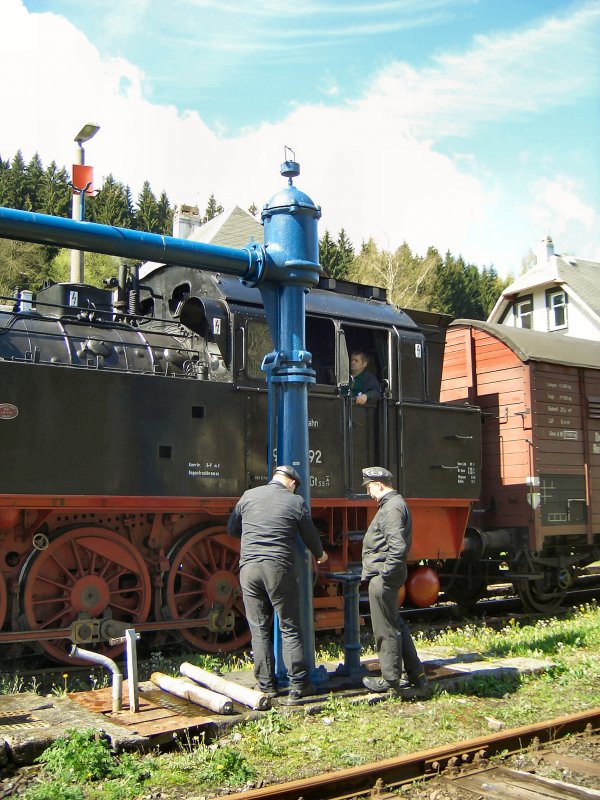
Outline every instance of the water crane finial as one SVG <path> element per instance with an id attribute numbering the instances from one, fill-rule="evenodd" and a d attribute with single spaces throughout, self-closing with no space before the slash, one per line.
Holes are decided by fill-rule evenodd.
<path id="1" fill-rule="evenodd" d="M 281 175 L 288 178 L 289 185 L 292 185 L 293 181 L 292 179 L 300 174 L 300 167 L 299 163 L 295 161 L 295 154 L 293 150 L 287 146 L 284 146 L 284 163 L 281 165 L 280 170 Z M 291 158 L 288 157 L 288 153 L 291 154 Z"/>

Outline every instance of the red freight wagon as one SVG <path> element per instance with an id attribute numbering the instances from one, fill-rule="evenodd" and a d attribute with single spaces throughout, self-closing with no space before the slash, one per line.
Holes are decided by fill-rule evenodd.
<path id="1" fill-rule="evenodd" d="M 600 343 L 560 335 L 468 320 L 457 320 L 447 330 L 441 393 L 442 402 L 476 405 L 482 409 L 482 488 L 479 507 L 474 510 L 466 550 L 457 567 L 454 594 L 472 599 L 494 580 L 512 580 L 526 605 L 544 610 L 559 605 L 579 569 L 600 558 Z"/>

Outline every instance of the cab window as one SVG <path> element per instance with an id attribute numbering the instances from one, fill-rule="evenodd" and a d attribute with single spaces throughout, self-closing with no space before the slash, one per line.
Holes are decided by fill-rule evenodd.
<path id="1" fill-rule="evenodd" d="M 312 355 L 312 367 L 315 372 L 316 384 L 334 386 L 336 382 L 335 365 L 335 326 L 331 319 L 308 316 L 306 322 L 306 348 Z"/>

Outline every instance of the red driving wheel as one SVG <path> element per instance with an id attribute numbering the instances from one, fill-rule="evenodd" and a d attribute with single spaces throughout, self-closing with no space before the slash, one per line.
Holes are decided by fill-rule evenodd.
<path id="1" fill-rule="evenodd" d="M 152 590 L 150 577 L 143 557 L 129 541 L 110 529 L 90 526 L 72 529 L 58 534 L 51 539 L 45 549 L 31 554 L 21 574 L 21 605 L 30 629 L 39 630 L 69 627 L 73 621 L 83 618 L 110 618 L 130 624 L 146 621 L 150 607 Z M 39 640 L 41 645 L 53 658 L 63 662 L 77 663 L 68 656 L 72 645 L 70 639 Z M 92 644 L 91 648 L 113 657 L 122 652 L 124 645 Z"/>
<path id="2" fill-rule="evenodd" d="M 213 618 L 213 627 L 181 628 L 181 635 L 201 652 L 222 652 L 233 651 L 246 645 L 250 639 L 250 633 L 247 625 L 239 581 L 239 540 L 229 535 L 219 526 L 190 531 L 183 539 L 176 543 L 169 555 L 171 565 L 166 586 L 166 603 L 173 620 L 202 619 Z"/>

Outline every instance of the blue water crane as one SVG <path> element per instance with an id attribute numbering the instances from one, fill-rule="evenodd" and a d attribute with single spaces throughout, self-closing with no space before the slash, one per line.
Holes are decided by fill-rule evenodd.
<path id="1" fill-rule="evenodd" d="M 243 282 L 260 290 L 275 350 L 264 358 L 263 366 L 267 374 L 269 398 L 269 475 L 274 470 L 273 455 L 276 446 L 276 463 L 293 465 L 302 478 L 301 492 L 310 505 L 310 483 L 308 447 L 308 385 L 315 381 L 310 355 L 305 346 L 305 295 L 319 280 L 318 238 L 317 225 L 321 212 L 309 197 L 293 185 L 293 180 L 300 172 L 296 160 L 285 160 L 281 167 L 281 173 L 289 183 L 265 205 L 261 215 L 264 227 L 264 246 L 253 241 L 241 250 L 144 232 L 0 207 L 0 237 L 60 246 L 75 249 L 236 275 Z M 311 562 L 307 550 L 298 537 L 298 563 L 302 625 L 306 660 L 313 680 L 320 677 L 315 665 Z M 277 672 L 282 675 L 283 668 L 278 657 Z"/>

